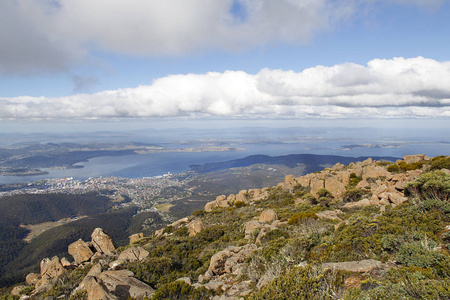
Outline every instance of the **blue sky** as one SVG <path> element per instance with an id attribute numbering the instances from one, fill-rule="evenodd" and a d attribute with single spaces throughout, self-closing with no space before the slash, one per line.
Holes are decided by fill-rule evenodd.
<path id="1" fill-rule="evenodd" d="M 312 118 L 335 119 L 370 118 L 381 119 L 450 117 L 450 0 L 360 0 L 337 1 L 325 0 L 172 0 L 135 0 L 129 1 L 91 0 L 4 0 L 0 5 L 0 120 L 109 120 L 153 118 L 269 118 L 301 120 Z"/>

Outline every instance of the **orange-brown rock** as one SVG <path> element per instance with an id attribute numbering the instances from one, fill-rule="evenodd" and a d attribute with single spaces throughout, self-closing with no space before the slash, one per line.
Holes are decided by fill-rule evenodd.
<path id="1" fill-rule="evenodd" d="M 275 211 L 271 209 L 266 209 L 261 213 L 259 217 L 259 221 L 262 222 L 269 223 L 269 224 L 278 219 L 278 217 Z"/>
<path id="2" fill-rule="evenodd" d="M 194 220 L 188 224 L 189 236 L 194 236 L 202 231 L 205 227 L 202 221 L 200 220 Z"/>
<path id="3" fill-rule="evenodd" d="M 105 233 L 103 229 L 99 228 L 95 228 L 91 236 L 93 245 L 97 251 L 102 253 L 109 254 L 113 253 L 116 249 L 113 241 L 110 236 Z"/>
<path id="4" fill-rule="evenodd" d="M 133 272 L 126 270 L 119 270 L 115 271 L 105 271 L 95 277 L 100 280 L 110 293 L 114 294 L 119 299 L 144 299 L 144 297 L 150 298 L 154 295 L 154 290 L 148 285 L 144 283 L 133 277 L 134 276 Z"/>
<path id="5" fill-rule="evenodd" d="M 345 192 L 346 191 L 345 187 L 341 182 L 331 177 L 325 179 L 325 189 L 326 189 L 332 193 L 335 198 L 336 199 L 340 199 Z"/>
<path id="6" fill-rule="evenodd" d="M 119 255 L 118 259 L 132 262 L 137 261 L 141 261 L 145 259 L 145 258 L 149 256 L 149 252 L 142 247 L 138 246 L 136 247 L 131 247 L 125 250 Z"/>
<path id="7" fill-rule="evenodd" d="M 79 239 L 68 246 L 68 253 L 73 257 L 76 264 L 79 264 L 83 262 L 87 261 L 92 257 L 94 253 L 93 252 L 90 248 L 87 243 L 80 239 Z"/>
<path id="8" fill-rule="evenodd" d="M 311 195 L 312 193 L 315 197 L 317 194 L 316 195 L 317 190 L 318 190 L 325 187 L 325 185 L 324 180 L 315 178 L 312 178 L 310 182 L 311 191 Z"/>
<path id="9" fill-rule="evenodd" d="M 285 181 L 283 181 L 287 184 L 290 184 L 292 186 L 296 186 L 298 184 L 294 176 L 292 175 L 286 175 L 285 177 Z"/>
<path id="10" fill-rule="evenodd" d="M 425 154 L 417 154 L 415 155 L 407 155 L 403 157 L 403 159 L 407 164 L 418 162 L 424 160 L 428 160 L 431 158 L 426 157 Z"/>
<path id="11" fill-rule="evenodd" d="M 211 259 L 209 268 L 214 274 L 219 275 L 226 273 L 231 274 L 233 269 L 236 265 L 244 262 L 246 258 L 250 256 L 258 247 L 254 244 L 248 244 L 241 247 L 230 246 L 223 250 L 213 255 Z"/>
<path id="12" fill-rule="evenodd" d="M 40 264 L 40 279 L 36 284 L 36 288 L 40 288 L 45 287 L 53 283 L 56 278 L 61 275 L 65 272 L 65 270 L 57 256 L 54 256 L 52 259 L 46 258 L 43 259 Z"/>
<path id="13" fill-rule="evenodd" d="M 130 241 L 130 245 L 136 242 L 137 242 L 143 238 L 144 238 L 144 234 L 142 233 L 137 233 L 135 234 L 134 234 L 129 237 Z"/>
<path id="14" fill-rule="evenodd" d="M 86 290 L 88 298 L 88 300 L 118 300 L 119 298 L 114 295 L 108 291 L 108 290 L 102 282 L 95 277 L 93 276 L 86 276 L 83 281 L 84 282 L 84 286 Z"/>
<path id="15" fill-rule="evenodd" d="M 388 176 L 390 173 L 385 168 L 381 167 L 374 167 L 371 171 L 365 172 L 362 176 L 363 179 L 366 180 L 369 178 L 373 178 L 384 177 Z"/>
<path id="16" fill-rule="evenodd" d="M 40 275 L 35 273 L 29 273 L 26 277 L 26 283 L 30 285 L 36 285 L 36 284 L 40 279 Z"/>

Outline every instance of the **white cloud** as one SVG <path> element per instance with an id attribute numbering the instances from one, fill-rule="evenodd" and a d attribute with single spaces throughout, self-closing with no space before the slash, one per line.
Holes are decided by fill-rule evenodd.
<path id="1" fill-rule="evenodd" d="M 405 4 L 438 6 L 443 1 L 437 0 L 417 0 L 413 1 L 397 0 L 350 1 L 316 0 L 150 0 L 4 0 L 0 2 L 0 73 L 28 74 L 41 71 L 57 72 L 68 69 L 94 55 L 96 49 L 110 53 L 145 56 L 166 55 L 182 55 L 204 49 L 240 50 L 275 42 L 302 44 L 307 43 L 318 33 L 338 26 L 339 22 L 352 16 L 358 8 L 358 4 L 369 5 L 378 1 L 393 1 Z M 233 2 L 241 7 L 241 13 L 237 15 L 232 13 Z"/>
<path id="2" fill-rule="evenodd" d="M 329 67 L 319 66 L 300 72 L 264 69 L 256 74 L 250 74 L 240 71 L 213 72 L 202 74 L 172 75 L 155 80 L 152 85 L 58 98 L 30 97 L 0 98 L 0 119 L 19 118 L 47 118 L 66 119 L 89 118 L 183 117 L 214 116 L 282 118 L 286 117 L 307 118 L 312 117 L 335 118 L 354 118 L 431 117 L 448 116 L 450 112 L 450 86 L 447 81 L 450 76 L 450 61 L 441 62 L 421 57 L 414 58 L 374 59 L 365 66 L 348 63 Z"/>

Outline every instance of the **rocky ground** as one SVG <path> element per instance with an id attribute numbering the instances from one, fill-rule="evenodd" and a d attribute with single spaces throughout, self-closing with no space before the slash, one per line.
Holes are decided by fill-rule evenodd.
<path id="1" fill-rule="evenodd" d="M 90 242 L 79 240 L 69 246 L 68 252 L 73 258 L 72 262 L 65 258 L 42 259 L 40 274 L 28 274 L 25 284 L 14 287 L 9 293 L 23 299 L 55 298 L 86 299 L 213 299 L 217 300 L 238 299 L 284 299 L 283 293 L 299 293 L 292 299 L 300 299 L 303 292 L 316 295 L 316 299 L 359 299 L 359 297 L 383 299 L 384 292 L 389 291 L 394 295 L 408 295 L 410 287 L 400 280 L 409 273 L 418 274 L 416 288 L 425 282 L 433 291 L 416 291 L 418 299 L 447 299 L 450 283 L 445 279 L 450 271 L 446 235 L 450 230 L 449 210 L 442 204 L 435 210 L 417 204 L 419 195 L 410 195 L 409 183 L 414 182 L 429 171 L 432 160 L 424 155 L 409 155 L 393 164 L 368 159 L 345 166 L 338 163 L 329 169 L 299 177 L 289 176 L 275 187 L 240 191 L 236 194 L 219 196 L 189 217 L 183 218 L 156 232 L 150 238 L 139 234 L 131 236 L 129 246 L 116 249 L 112 240 L 102 229 L 95 229 Z M 389 277 L 399 271 L 398 284 Z M 433 262 L 428 263 L 417 260 L 433 256 Z M 446 177 L 450 171 L 442 169 L 438 175 Z M 291 277 L 292 271 L 301 275 Z M 433 199 L 443 202 L 449 199 Z"/>

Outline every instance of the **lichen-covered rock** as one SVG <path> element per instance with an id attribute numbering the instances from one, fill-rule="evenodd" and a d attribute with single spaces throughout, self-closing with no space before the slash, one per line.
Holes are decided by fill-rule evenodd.
<path id="1" fill-rule="evenodd" d="M 424 154 L 417 154 L 415 155 L 405 155 L 403 158 L 404 161 L 409 164 L 412 163 L 418 162 L 424 160 L 429 160 L 431 159 Z"/>
<path id="2" fill-rule="evenodd" d="M 367 178 L 372 178 L 385 177 L 391 174 L 385 168 L 381 167 L 374 167 L 373 169 L 363 174 L 362 177 L 365 180 L 369 179 Z"/>
<path id="3" fill-rule="evenodd" d="M 92 257 L 94 253 L 93 252 L 89 247 L 87 243 L 80 239 L 68 245 L 68 253 L 73 257 L 76 264 L 80 264 L 80 263 L 88 261 Z"/>
<path id="4" fill-rule="evenodd" d="M 219 275 L 226 273 L 231 274 L 235 265 L 239 263 L 243 263 L 247 257 L 249 257 L 258 247 L 254 244 L 249 244 L 244 246 L 240 247 L 231 246 L 226 248 L 226 249 L 217 253 L 212 256 L 209 268 L 214 274 Z"/>
<path id="5" fill-rule="evenodd" d="M 244 229 L 245 237 L 247 238 L 251 237 L 250 236 L 256 229 L 261 228 L 265 226 L 265 223 L 256 220 L 252 220 L 246 223 L 245 222 Z"/>
<path id="6" fill-rule="evenodd" d="M 114 243 L 110 236 L 105 233 L 103 229 L 99 228 L 96 228 L 93 232 L 91 236 L 92 240 L 92 243 L 95 249 L 99 252 L 106 254 L 110 254 L 114 252 L 116 248 L 115 247 Z"/>
<path id="7" fill-rule="evenodd" d="M 145 259 L 145 258 L 149 256 L 149 252 L 142 247 L 138 246 L 134 247 L 131 247 L 125 250 L 119 255 L 118 259 L 132 262 L 135 261 L 141 261 Z"/>
<path id="8" fill-rule="evenodd" d="M 137 242 L 143 238 L 144 238 L 144 234 L 142 233 L 137 233 L 135 234 L 134 234 L 129 237 L 130 241 L 130 245 L 136 242 Z"/>
<path id="9" fill-rule="evenodd" d="M 269 223 L 269 224 L 278 219 L 278 217 L 275 211 L 271 209 L 266 209 L 261 213 L 259 217 L 259 221 L 262 222 Z"/>
<path id="10" fill-rule="evenodd" d="M 341 210 L 326 210 L 328 211 L 324 211 L 316 213 L 317 217 L 320 219 L 324 219 L 337 220 L 342 221 L 341 217 L 340 219 L 339 216 L 339 215 L 343 213 Z"/>
<path id="11" fill-rule="evenodd" d="M 86 290 L 88 296 L 88 300 L 118 300 L 119 298 L 114 295 L 108 291 L 108 290 L 102 282 L 95 277 L 93 276 L 86 276 L 84 279 L 84 286 Z"/>
<path id="12" fill-rule="evenodd" d="M 368 260 L 356 261 L 345 262 L 331 263 L 325 263 L 322 265 L 324 268 L 328 268 L 346 271 L 351 272 L 369 272 L 375 269 L 380 269 L 384 267 L 384 264 L 380 261 L 375 260 L 371 259 L 366 259 Z"/>
<path id="13" fill-rule="evenodd" d="M 36 285 L 36 284 L 40 279 L 40 275 L 35 273 L 29 273 L 26 277 L 26 283 L 30 285 Z"/>
<path id="14" fill-rule="evenodd" d="M 292 186 L 296 186 L 298 184 L 294 176 L 292 175 L 286 175 L 285 177 L 285 181 L 283 181 L 287 184 L 288 184 Z"/>
<path id="15" fill-rule="evenodd" d="M 52 284 L 57 278 L 57 277 L 61 275 L 66 271 L 60 262 L 59 258 L 55 255 L 52 259 L 46 258 L 43 259 L 40 264 L 40 278 L 41 279 L 36 282 L 36 288 L 43 288 L 48 286 Z"/>
<path id="16" fill-rule="evenodd" d="M 154 290 L 148 285 L 144 283 L 133 277 L 134 276 L 133 272 L 126 270 L 119 270 L 117 271 L 106 271 L 96 276 L 103 284 L 109 291 L 120 299 L 130 299 L 128 298 L 143 299 L 145 296 L 150 298 L 154 295 Z"/>
<path id="17" fill-rule="evenodd" d="M 336 199 L 340 199 L 345 192 L 346 190 L 344 184 L 332 177 L 330 177 L 325 179 L 325 186 L 324 184 L 325 189 L 326 189 L 332 193 L 335 198 Z"/>
<path id="18" fill-rule="evenodd" d="M 216 202 L 217 201 L 213 201 L 206 203 L 204 208 L 205 212 L 211 212 L 213 208 L 217 207 L 218 206 Z"/>
<path id="19" fill-rule="evenodd" d="M 194 236 L 202 231 L 205 227 L 202 221 L 200 220 L 194 220 L 188 224 L 189 236 Z"/>

